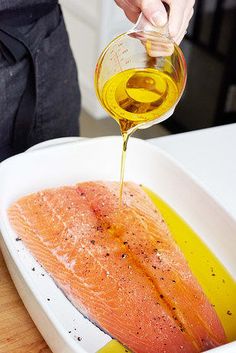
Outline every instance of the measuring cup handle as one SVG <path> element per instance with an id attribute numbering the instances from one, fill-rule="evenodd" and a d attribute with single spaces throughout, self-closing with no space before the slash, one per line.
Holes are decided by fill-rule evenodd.
<path id="1" fill-rule="evenodd" d="M 163 26 L 153 26 L 148 20 L 143 13 L 141 13 L 136 23 L 131 29 L 129 32 L 131 33 L 136 32 L 155 32 L 159 34 L 163 35 L 169 38 L 169 35 L 168 22 Z"/>

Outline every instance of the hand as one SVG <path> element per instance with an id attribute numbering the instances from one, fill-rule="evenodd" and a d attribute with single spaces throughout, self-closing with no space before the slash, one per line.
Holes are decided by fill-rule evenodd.
<path id="1" fill-rule="evenodd" d="M 126 15 L 129 20 L 135 23 L 141 11 L 149 21 L 155 26 L 164 26 L 168 22 L 169 29 L 169 33 L 172 39 L 179 45 L 185 35 L 190 20 L 194 12 L 193 8 L 195 0 L 131 0 L 115 0 L 118 6 L 122 8 Z M 163 3 L 164 1 L 169 7 L 169 17 Z"/>

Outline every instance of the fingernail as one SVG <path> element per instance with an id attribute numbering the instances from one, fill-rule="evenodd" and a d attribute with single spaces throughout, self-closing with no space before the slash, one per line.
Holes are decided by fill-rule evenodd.
<path id="1" fill-rule="evenodd" d="M 163 26 L 165 25 L 167 21 L 167 17 L 165 12 L 160 11 L 156 11 L 151 17 L 151 23 L 155 26 Z"/>

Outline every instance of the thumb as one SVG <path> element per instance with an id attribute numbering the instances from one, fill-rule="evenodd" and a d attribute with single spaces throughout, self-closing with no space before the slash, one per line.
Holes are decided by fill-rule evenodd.
<path id="1" fill-rule="evenodd" d="M 141 2 L 141 7 L 140 5 L 141 10 L 147 19 L 155 26 L 163 26 L 167 23 L 168 19 L 167 13 L 165 8 L 161 0 L 144 0 L 142 1 Z"/>

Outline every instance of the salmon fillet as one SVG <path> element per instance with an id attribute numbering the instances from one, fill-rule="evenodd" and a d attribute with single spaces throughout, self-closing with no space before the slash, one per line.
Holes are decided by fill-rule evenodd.
<path id="1" fill-rule="evenodd" d="M 119 207 L 119 182 L 85 182 L 73 187 L 65 187 L 43 191 L 22 198 L 11 206 L 8 212 L 10 221 L 17 234 L 24 242 L 35 257 L 48 272 L 61 289 L 82 314 L 134 352 L 141 353 L 198 353 L 226 343 L 225 333 L 215 312 L 189 268 L 185 258 L 172 238 L 161 215 L 141 187 L 132 183 L 125 183 L 124 188 L 123 206 Z"/>

